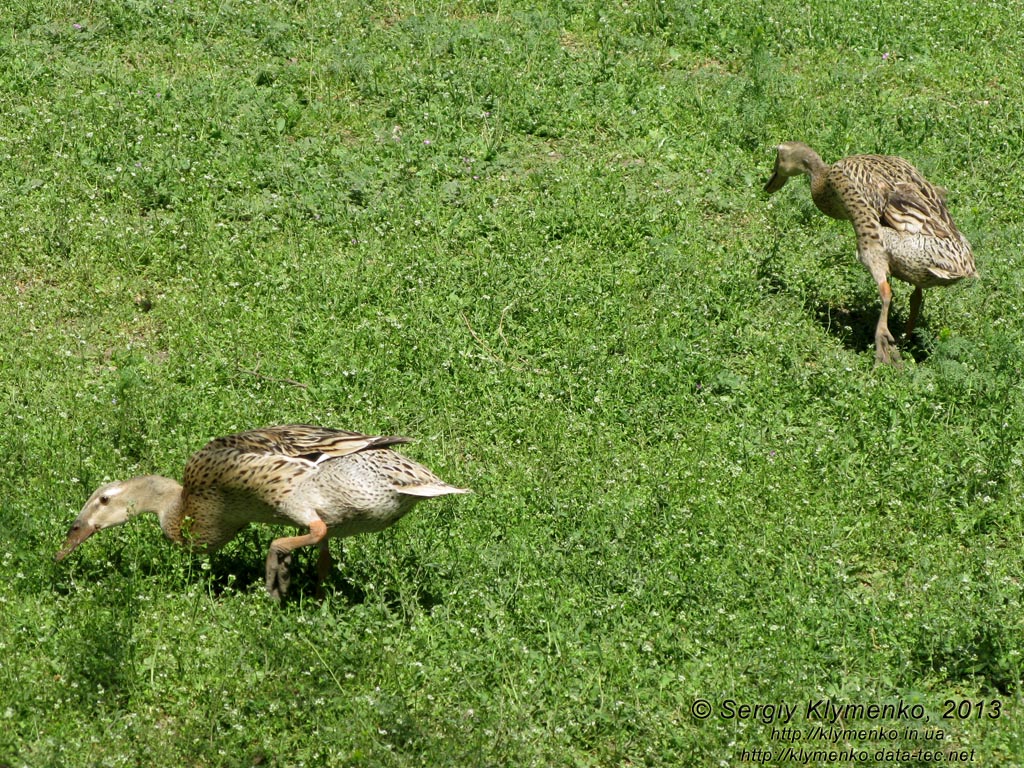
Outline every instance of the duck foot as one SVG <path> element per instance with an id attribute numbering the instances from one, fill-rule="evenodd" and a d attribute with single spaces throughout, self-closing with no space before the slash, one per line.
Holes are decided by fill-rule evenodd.
<path id="1" fill-rule="evenodd" d="M 272 546 L 268 553 L 266 564 L 266 589 L 268 593 L 275 601 L 280 602 L 287 592 L 290 584 L 290 567 L 292 556 L 292 552 L 279 552 Z"/>
<path id="2" fill-rule="evenodd" d="M 875 345 L 875 368 L 882 364 L 889 365 L 893 365 L 898 368 L 902 368 L 902 362 L 899 351 L 894 338 L 887 329 L 876 334 Z"/>

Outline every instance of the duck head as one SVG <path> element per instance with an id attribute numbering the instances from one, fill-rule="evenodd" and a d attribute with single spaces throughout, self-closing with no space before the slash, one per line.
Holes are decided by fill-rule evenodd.
<path id="1" fill-rule="evenodd" d="M 130 494 L 126 493 L 125 483 L 115 482 L 103 486 L 94 492 L 70 527 L 62 547 L 55 557 L 56 561 L 62 560 L 88 538 L 99 530 L 123 524 L 140 511 L 135 505 Z"/>
<path id="2" fill-rule="evenodd" d="M 782 188 L 791 177 L 801 174 L 811 175 L 821 169 L 826 167 L 818 154 L 807 145 L 800 142 L 787 142 L 776 146 L 777 154 L 773 173 L 764 188 L 767 193 L 771 194 Z"/>
<path id="3" fill-rule="evenodd" d="M 123 524 L 140 513 L 152 511 L 161 514 L 166 510 L 169 501 L 180 494 L 180 486 L 172 480 L 156 476 L 140 476 L 129 480 L 109 483 L 96 490 L 86 503 L 68 531 L 64 542 L 54 559 L 59 562 L 76 549 L 79 545 L 98 531 Z"/>

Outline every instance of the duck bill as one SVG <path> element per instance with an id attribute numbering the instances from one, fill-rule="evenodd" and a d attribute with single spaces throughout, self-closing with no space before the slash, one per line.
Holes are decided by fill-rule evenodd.
<path id="1" fill-rule="evenodd" d="M 83 542 L 96 532 L 98 528 L 92 525 L 75 521 L 71 527 L 61 548 L 55 555 L 55 561 L 60 562 L 73 551 Z"/>
<path id="2" fill-rule="evenodd" d="M 784 186 L 788 180 L 788 177 L 782 174 L 776 169 L 772 176 L 765 185 L 764 190 L 769 194 L 776 192 Z"/>

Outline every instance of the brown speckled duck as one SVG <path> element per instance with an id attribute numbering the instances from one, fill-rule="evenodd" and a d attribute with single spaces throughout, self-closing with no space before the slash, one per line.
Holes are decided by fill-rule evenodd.
<path id="1" fill-rule="evenodd" d="M 891 300 L 889 274 L 915 286 L 906 327 L 906 338 L 912 334 L 923 300 L 922 288 L 948 284 L 977 275 L 970 244 L 954 224 L 945 203 L 946 190 L 928 182 L 915 167 L 898 156 L 854 155 L 828 166 L 812 148 L 800 142 L 787 142 L 778 146 L 774 173 L 764 188 L 770 194 L 776 192 L 794 175 L 809 175 L 812 198 L 818 209 L 832 218 L 851 221 L 855 230 L 859 260 L 867 267 L 879 288 L 882 306 L 875 334 L 876 363 L 899 363 L 899 353 L 888 327 L 888 313 Z"/>
<path id="2" fill-rule="evenodd" d="M 105 485 L 94 492 L 71 527 L 55 560 L 61 560 L 97 531 L 124 523 L 141 512 L 155 512 L 167 539 L 200 552 L 212 552 L 222 547 L 250 522 L 289 524 L 309 529 L 309 534 L 272 540 L 266 562 L 266 589 L 278 601 L 288 589 L 291 552 L 299 547 L 318 545 L 318 585 L 332 568 L 329 538 L 381 530 L 395 523 L 422 498 L 471 492 L 445 483 L 426 468 L 391 450 L 390 446 L 410 441 L 403 437 L 373 437 L 354 432 L 301 425 L 285 425 L 252 430 L 213 440 L 187 460 L 183 485 L 167 477 L 147 475 Z"/>

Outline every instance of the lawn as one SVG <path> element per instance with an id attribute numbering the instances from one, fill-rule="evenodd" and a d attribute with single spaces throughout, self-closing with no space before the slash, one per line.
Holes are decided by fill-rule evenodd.
<path id="1" fill-rule="evenodd" d="M 1024 387 L 1023 179 L 1024 36 L 1017 2 L 618 2 L 288 2 L 269 0 L 33 0 L 0 8 L 0 521 L 6 544 L 0 556 L 0 766 L 386 767 L 1024 764 Z M 143 473 L 180 477 L 187 457 L 216 435 L 290 421 L 416 438 L 401 451 L 474 494 L 427 501 L 391 530 L 334 543 L 337 562 L 322 603 L 313 598 L 314 552 L 300 558 L 291 601 L 278 608 L 262 590 L 266 545 L 284 530 L 255 525 L 213 557 L 193 557 L 163 541 L 153 515 L 95 536 L 59 565 L 52 561 L 70 522 L 98 484 Z M 853 153 L 901 154 L 949 191 L 951 214 L 974 246 L 981 279 L 926 292 L 922 323 L 899 368 L 872 366 L 878 290 L 856 258 L 852 228 L 816 211 L 803 178 L 766 197 L 776 143 L 807 141 L 829 162 Z M 891 329 L 902 331 L 911 288 L 895 283 Z"/>

